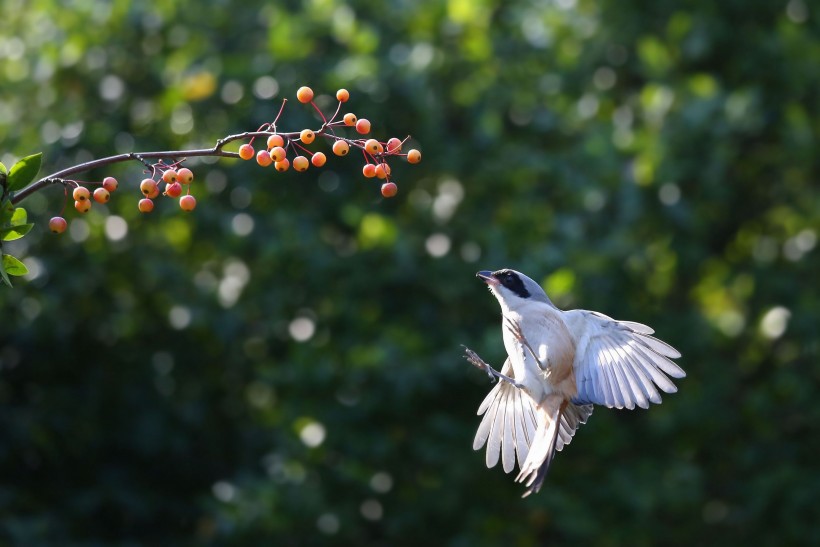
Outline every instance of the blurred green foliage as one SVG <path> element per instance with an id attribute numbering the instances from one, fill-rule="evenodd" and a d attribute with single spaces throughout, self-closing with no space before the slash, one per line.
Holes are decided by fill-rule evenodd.
<path id="1" fill-rule="evenodd" d="M 331 157 L 325 169 L 282 175 L 244 162 L 193 162 L 199 207 L 189 216 L 166 204 L 146 218 L 137 213 L 139 165 L 88 174 L 91 180 L 114 174 L 122 184 L 109 205 L 73 221 L 66 237 L 48 235 L 45 222 L 63 206 L 59 188 L 43 191 L 22 203 L 38 226 L 26 237 L 3 246 L 29 266 L 28 279 L 0 292 L 0 539 L 12 545 L 270 544 L 283 545 L 635 545 L 818 544 L 820 476 L 818 233 L 820 226 L 817 149 L 820 126 L 820 18 L 809 1 L 449 0 L 210 2 L 4 0 L 0 22 L 0 159 L 5 164 L 42 149 L 45 172 L 119 152 L 210 145 L 221 136 L 258 127 L 302 84 L 328 95 L 343 85 L 353 93 L 349 109 L 372 120 L 376 137 L 411 134 L 425 155 L 420 166 L 394 165 L 400 196 L 384 202 L 356 159 Z M 684 354 L 680 391 L 646 413 L 599 409 L 557 461 L 542 493 L 521 501 L 522 488 L 469 448 L 488 380 L 461 358 L 464 343 L 497 365 L 503 360 L 497 304 L 473 277 L 475 270 L 512 266 L 542 281 L 560 306 L 588 308 L 648 324 Z M 314 114 L 293 101 L 281 127 L 317 126 Z"/>

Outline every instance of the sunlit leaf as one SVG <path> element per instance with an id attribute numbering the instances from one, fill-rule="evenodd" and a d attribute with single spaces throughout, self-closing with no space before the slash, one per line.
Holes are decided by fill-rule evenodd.
<path id="1" fill-rule="evenodd" d="M 8 191 L 15 191 L 23 188 L 34 180 L 41 167 L 42 159 L 42 153 L 38 153 L 23 158 L 13 165 L 8 175 Z"/>
<path id="2" fill-rule="evenodd" d="M 21 276 L 28 273 L 28 268 L 18 259 L 12 255 L 4 254 L 2 258 L 2 264 L 4 272 L 9 275 L 16 276 Z"/>
<path id="3" fill-rule="evenodd" d="M 28 223 L 26 224 L 18 225 L 0 230 L 0 238 L 4 241 L 12 241 L 20 238 L 26 235 L 30 231 L 34 224 L 32 223 Z"/>

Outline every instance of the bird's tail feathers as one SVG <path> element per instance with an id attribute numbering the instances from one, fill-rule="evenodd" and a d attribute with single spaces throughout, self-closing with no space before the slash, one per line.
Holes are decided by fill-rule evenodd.
<path id="1" fill-rule="evenodd" d="M 547 396 L 537 408 L 536 412 L 540 415 L 539 426 L 529 450 L 527 457 L 515 481 L 524 483 L 528 490 L 523 494 L 523 498 L 540 490 L 556 452 L 556 448 L 559 436 L 562 415 L 567 405 L 562 396 L 557 394 L 552 394 Z"/>

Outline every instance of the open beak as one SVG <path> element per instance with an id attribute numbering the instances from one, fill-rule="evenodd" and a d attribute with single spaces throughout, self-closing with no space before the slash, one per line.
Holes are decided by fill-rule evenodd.
<path id="1" fill-rule="evenodd" d="M 494 277 L 492 271 L 485 270 L 477 272 L 476 277 L 480 279 L 486 283 L 491 286 L 495 286 L 500 284 L 498 280 Z"/>

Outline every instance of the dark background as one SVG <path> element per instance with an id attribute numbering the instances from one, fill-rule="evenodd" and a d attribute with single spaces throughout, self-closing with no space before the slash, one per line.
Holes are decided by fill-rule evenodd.
<path id="1" fill-rule="evenodd" d="M 0 294 L 0 540 L 15 545 L 625 545 L 818 544 L 820 469 L 817 234 L 820 227 L 817 150 L 820 133 L 820 19 L 811 1 L 433 0 L 264 2 L 168 2 L 4 0 L 0 22 L 0 159 L 7 165 L 30 153 L 45 151 L 44 172 L 124 151 L 210 146 L 220 136 L 253 129 L 273 117 L 283 96 L 291 99 L 280 128 L 319 127 L 311 111 L 292 100 L 299 85 L 311 85 L 327 111 L 338 86 L 351 90 L 350 110 L 371 120 L 377 138 L 410 134 L 425 156 L 418 166 L 393 163 L 400 195 L 383 201 L 375 181 L 362 179 L 360 159 L 331 157 L 323 170 L 283 174 L 238 161 L 193 162 L 198 210 L 187 215 L 165 200 L 147 217 L 137 213 L 139 166 L 133 163 L 85 175 L 85 181 L 118 176 L 121 190 L 82 219 L 71 209 L 69 233 L 53 237 L 45 223 L 62 208 L 62 192 L 53 187 L 23 202 L 38 227 L 6 250 L 24 258 L 32 273 Z M 478 406 L 491 384 L 461 357 L 464 343 L 498 366 L 504 359 L 497 303 L 473 276 L 477 269 L 516 268 L 540 281 L 560 307 L 581 307 L 648 324 L 683 353 L 681 390 L 647 412 L 599 409 L 555 463 L 542 493 L 522 501 L 522 487 L 471 449 Z"/>

